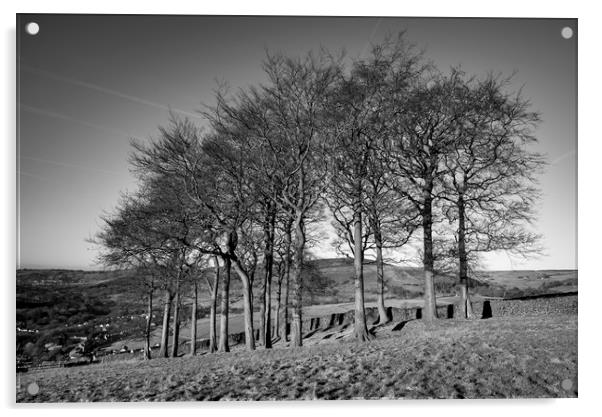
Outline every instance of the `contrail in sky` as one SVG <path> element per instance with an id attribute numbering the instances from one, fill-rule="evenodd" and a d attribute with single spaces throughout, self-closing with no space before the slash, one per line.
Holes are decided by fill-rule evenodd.
<path id="1" fill-rule="evenodd" d="M 551 162 L 551 164 L 555 164 L 569 157 L 573 156 L 576 152 L 576 150 L 574 149 L 558 157 Z"/>
<path id="2" fill-rule="evenodd" d="M 142 140 L 122 130 L 113 128 L 84 121 L 80 119 L 59 113 L 36 107 L 24 103 L 20 103 L 19 105 L 21 109 L 33 113 L 45 116 L 59 119 L 77 123 L 90 128 L 98 130 L 105 131 L 122 136 L 135 139 Z"/>
<path id="3" fill-rule="evenodd" d="M 20 62 L 19 69 L 55 80 L 90 89 L 125 99 L 134 102 L 167 111 L 178 113 L 190 117 L 201 119 L 203 118 L 201 115 L 174 108 L 158 103 L 138 97 L 127 94 L 98 85 L 66 77 L 44 70 L 28 66 L 21 63 Z"/>
<path id="4" fill-rule="evenodd" d="M 20 159 L 24 160 L 28 160 L 38 162 L 46 163 L 63 167 L 70 168 L 75 168 L 84 170 L 104 173 L 116 175 L 122 175 L 121 173 L 114 171 L 107 170 L 79 165 L 60 162 L 51 160 L 32 157 L 24 156 L 20 156 Z"/>
<path id="5" fill-rule="evenodd" d="M 141 139 L 135 137 L 124 131 L 100 125 L 93 124 L 85 121 L 62 114 L 31 106 L 21 103 L 20 106 L 21 109 L 32 113 L 77 123 L 97 130 L 106 131 L 117 135 L 140 140 Z M 114 175 L 123 175 L 118 172 L 85 166 L 65 163 L 51 160 L 19 155 L 20 160 L 28 160 L 45 163 L 68 168 L 74 168 L 94 172 L 99 172 Z M 42 180 L 46 180 L 46 179 L 21 171 L 22 174 Z"/>
<path id="6" fill-rule="evenodd" d="M 58 184 L 58 183 L 47 179 L 47 178 L 33 174 L 20 170 L 17 171 L 18 175 L 22 175 L 24 176 L 33 178 L 47 183 L 54 184 Z"/>

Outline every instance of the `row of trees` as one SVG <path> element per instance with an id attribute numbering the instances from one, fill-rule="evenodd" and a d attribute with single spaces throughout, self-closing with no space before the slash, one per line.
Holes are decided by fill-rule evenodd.
<path id="1" fill-rule="evenodd" d="M 402 34 L 372 47 L 369 58 L 352 60 L 323 51 L 297 58 L 269 54 L 262 64 L 268 82 L 230 94 L 219 88 L 214 105 L 201 111 L 209 125 L 204 131 L 189 120 L 173 116 L 154 141 L 133 143 L 131 162 L 141 186 L 136 194 L 125 196 L 115 213 L 104 217 L 105 226 L 95 239 L 105 248 L 101 260 L 107 264 L 133 267 L 147 271 L 150 321 L 153 291 L 164 291 L 162 355 L 167 355 L 167 331 L 173 303 L 173 354 L 177 353 L 180 296 L 190 286 L 196 307 L 199 279 L 205 279 L 211 300 L 211 350 L 228 351 L 228 311 L 232 270 L 241 281 L 246 347 L 256 349 L 253 333 L 253 303 L 260 301 L 260 343 L 269 349 L 272 342 L 272 282 L 277 276 L 276 336 L 286 338 L 289 321 L 291 346 L 302 346 L 302 273 L 307 254 L 308 234 L 329 217 L 338 233 L 337 247 L 355 257 L 355 337 L 359 340 L 370 340 L 364 310 L 363 258 L 368 251 L 376 255 L 380 322 L 386 322 L 383 251 L 402 248 L 415 236 L 422 236 L 421 261 L 424 268 L 424 320 L 436 319 L 434 273 L 440 265 L 455 264 L 465 318 L 471 316 L 467 284 L 470 266 L 479 253 L 506 249 L 524 254 L 535 249 L 537 236 L 528 229 L 537 195 L 536 176 L 544 164 L 542 156 L 529 150 L 539 117 L 520 94 L 507 92 L 509 81 L 498 76 L 470 77 L 458 69 L 440 73 L 406 42 Z M 253 300 L 253 283 L 260 274 L 262 292 L 259 300 Z M 216 334 L 218 288 L 221 292 L 219 346 Z M 195 330 L 196 311 L 191 313 Z"/>

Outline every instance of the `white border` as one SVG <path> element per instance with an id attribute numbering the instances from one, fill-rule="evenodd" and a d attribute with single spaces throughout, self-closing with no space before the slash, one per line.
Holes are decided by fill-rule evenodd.
<path id="1" fill-rule="evenodd" d="M 242 414 L 246 417 L 280 415 L 298 416 L 310 414 L 342 413 L 353 416 L 364 416 L 373 409 L 385 416 L 390 413 L 409 415 L 429 413 L 448 416 L 470 413 L 491 416 L 502 416 L 519 411 L 550 415 L 573 415 L 588 414 L 597 408 L 600 367 L 600 314 L 596 308 L 600 301 L 602 276 L 599 272 L 600 249 L 600 194 L 602 187 L 599 180 L 602 176 L 599 170 L 601 150 L 600 117 L 601 105 L 600 14 L 594 6 L 568 1 L 527 2 L 523 0 L 508 0 L 489 5 L 482 1 L 455 1 L 433 0 L 426 2 L 347 1 L 329 2 L 317 0 L 300 1 L 292 4 L 276 1 L 221 1 L 212 3 L 172 1 L 166 2 L 107 0 L 100 2 L 56 1 L 15 1 L 11 4 L 2 3 L 0 16 L 4 33 L 2 75 L 4 98 L 0 101 L 4 137 L 2 141 L 2 192 L 5 204 L 1 204 L 4 237 L 0 251 L 3 270 L 4 304 L 2 369 L 2 404 L 10 414 L 17 411 L 32 415 L 79 415 L 83 412 L 101 416 L 117 408 L 127 407 L 127 413 L 140 413 L 146 416 L 163 415 L 172 407 L 178 413 L 202 413 L 206 415 Z M 71 404 L 54 406 L 26 407 L 14 405 L 14 277 L 16 252 L 15 121 L 15 13 L 67 13 L 165 14 L 256 14 L 376 16 L 537 17 L 578 18 L 579 60 L 579 230 L 580 315 L 579 332 L 579 400 L 479 401 L 341 402 L 257 404 L 248 403 L 224 404 L 192 404 L 122 405 L 80 406 Z"/>

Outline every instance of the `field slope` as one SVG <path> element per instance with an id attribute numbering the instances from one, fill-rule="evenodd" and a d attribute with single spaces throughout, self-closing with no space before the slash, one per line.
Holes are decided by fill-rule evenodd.
<path id="1" fill-rule="evenodd" d="M 428 328 L 419 320 L 409 321 L 397 331 L 378 332 L 378 338 L 374 342 L 357 344 L 345 339 L 296 349 L 279 349 L 154 360 L 147 362 L 136 361 L 100 364 L 77 368 L 51 369 L 27 373 L 18 377 L 17 402 L 106 401 L 267 400 L 385 398 L 496 398 L 577 397 L 577 314 L 556 314 L 521 317 L 503 317 L 472 321 L 442 320 Z M 40 386 L 37 395 L 29 394 L 27 388 L 32 382 Z"/>

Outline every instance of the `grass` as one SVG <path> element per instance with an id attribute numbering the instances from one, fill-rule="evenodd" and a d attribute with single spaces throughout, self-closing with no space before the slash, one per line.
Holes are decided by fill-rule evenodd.
<path id="1" fill-rule="evenodd" d="M 51 369 L 20 375 L 18 381 L 17 402 L 116 401 L 258 400 L 417 398 L 506 398 L 577 397 L 577 315 L 558 315 L 510 317 L 471 321 L 442 320 L 428 327 L 421 321 L 410 321 L 397 332 L 387 328 L 379 330 L 376 341 L 358 344 L 348 340 L 328 342 L 297 349 L 260 350 L 253 352 L 238 351 L 231 353 L 178 358 L 103 364 L 71 369 Z M 26 388 L 35 381 L 40 389 L 37 395 L 29 395 Z"/>

